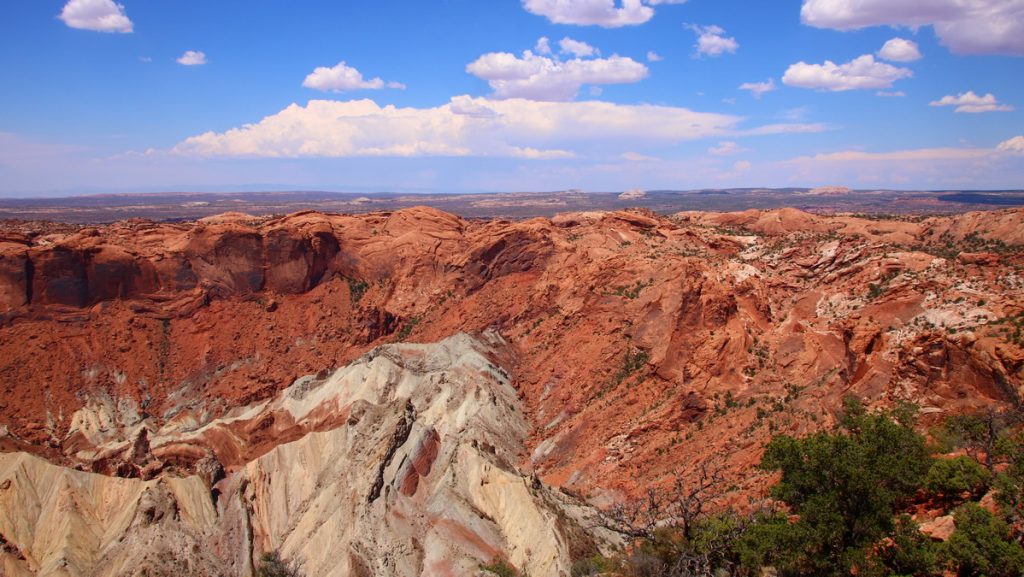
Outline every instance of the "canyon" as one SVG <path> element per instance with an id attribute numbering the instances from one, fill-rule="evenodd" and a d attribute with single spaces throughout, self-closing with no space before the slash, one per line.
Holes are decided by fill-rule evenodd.
<path id="1" fill-rule="evenodd" d="M 729 480 L 719 504 L 737 504 L 764 491 L 773 475 L 754 468 L 773 433 L 804 435 L 832 425 L 847 394 L 877 408 L 915 402 L 926 425 L 944 416 L 1018 404 L 1024 382 L 1024 209 L 932 216 L 817 215 L 793 209 L 657 214 L 648 210 L 588 211 L 524 220 L 469 220 L 427 207 L 355 215 L 301 212 L 279 217 L 226 213 L 187 222 L 122 221 L 102 226 L 7 220 L 0 232 L 0 558 L 9 575 L 250 575 L 261 553 L 273 550 L 299 562 L 307 575 L 474 575 L 480 565 L 499 557 L 532 575 L 568 575 L 573 560 L 616 546 L 622 537 L 602 526 L 599 511 L 715 465 Z"/>

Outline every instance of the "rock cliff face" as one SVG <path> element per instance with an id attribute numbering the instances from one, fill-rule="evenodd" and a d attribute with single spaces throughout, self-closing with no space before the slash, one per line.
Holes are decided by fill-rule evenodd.
<path id="1" fill-rule="evenodd" d="M 144 483 L 194 474 L 217 484 L 221 467 L 230 479 L 272 456 L 280 445 L 340 435 L 353 417 L 330 399 L 304 410 L 284 389 L 320 380 L 380 345 L 401 342 L 437 343 L 459 333 L 500 335 L 504 344 L 491 347 L 523 409 L 518 418 L 489 421 L 525 444 L 519 453 L 492 440 L 482 454 L 603 506 L 668 481 L 711 459 L 722 460 L 739 496 L 757 491 L 767 480 L 751 470 L 768 438 L 778 432 L 807 433 L 829 425 L 847 393 L 879 406 L 905 400 L 920 404 L 925 418 L 1019 401 L 1024 379 L 1024 250 L 1024 211 L 1012 210 L 934 218 L 886 219 L 814 215 L 794 210 L 658 215 L 642 211 L 575 213 L 525 221 L 469 221 L 427 208 L 355 216 L 300 213 L 274 219 L 232 214 L 180 224 L 128 221 L 100 228 L 19 225 L 0 232 L 0 451 L 27 452 L 60 465 Z M 435 491 L 422 477 L 432 453 L 449 454 L 418 426 L 424 414 L 389 404 L 382 433 L 420 446 L 397 486 L 381 484 L 379 496 Z M 254 524 L 253 534 L 287 550 L 288 539 Z M 361 470 L 361 494 L 375 491 L 376 468 Z M 362 543 L 353 559 L 371 559 L 372 544 Z M 288 498 L 272 503 L 289 511 Z"/>
<path id="2" fill-rule="evenodd" d="M 495 348 L 506 346 L 496 334 L 484 335 L 484 342 L 461 333 L 434 345 L 390 345 L 373 350 L 350 365 L 329 374 L 301 378 L 274 398 L 243 408 L 198 427 L 178 421 L 157 428 L 150 418 L 118 431 L 86 427 L 76 430 L 82 450 L 143 467 L 203 454 L 207 464 L 185 478 L 166 474 L 147 480 L 88 473 L 54 465 L 25 453 L 0 454 L 0 559 L 6 575 L 72 576 L 181 575 L 249 575 L 262 552 L 273 551 L 298 562 L 309 577 L 361 575 L 474 575 L 481 564 L 499 556 L 535 575 L 568 575 L 570 564 L 569 538 L 579 548 L 580 523 L 593 524 L 592 512 L 519 472 L 514 463 L 523 450 L 528 425 L 507 375 L 493 360 Z M 96 409 L 85 408 L 75 423 L 97 423 Z"/>

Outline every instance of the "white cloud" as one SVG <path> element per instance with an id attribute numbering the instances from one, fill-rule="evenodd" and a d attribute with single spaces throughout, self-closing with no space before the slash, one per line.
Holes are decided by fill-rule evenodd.
<path id="1" fill-rule="evenodd" d="M 709 26 L 690 25 L 689 28 L 695 32 L 698 36 L 695 48 L 697 56 L 718 56 L 726 53 L 731 54 L 735 53 L 738 49 L 739 45 L 735 38 L 724 36 L 725 30 L 718 26 L 713 25 Z"/>
<path id="2" fill-rule="evenodd" d="M 743 90 L 750 91 L 754 98 L 759 99 L 766 93 L 776 90 L 776 85 L 773 78 L 769 78 L 767 81 L 761 82 L 750 82 L 744 83 L 739 86 L 739 89 Z"/>
<path id="3" fill-rule="evenodd" d="M 189 66 L 205 65 L 207 62 L 205 52 L 189 50 L 181 54 L 183 55 L 176 59 L 176 62 L 182 65 Z"/>
<path id="4" fill-rule="evenodd" d="M 1014 106 L 999 103 L 996 97 L 990 93 L 980 96 L 970 91 L 954 96 L 950 95 L 945 96 L 939 100 L 930 102 L 930 106 L 955 106 L 955 112 L 960 113 L 979 113 L 1003 111 L 1014 111 Z"/>
<path id="5" fill-rule="evenodd" d="M 662 159 L 656 157 L 648 155 L 641 154 L 633 151 L 628 151 L 620 155 L 622 159 L 632 162 L 649 162 L 658 161 Z"/>
<path id="6" fill-rule="evenodd" d="M 69 0 L 63 8 L 59 17 L 68 26 L 72 28 L 104 32 L 129 33 L 133 31 L 133 24 L 124 11 L 124 6 L 116 3 L 112 0 Z"/>
<path id="7" fill-rule="evenodd" d="M 997 147 L 997 152 L 1007 153 L 1015 155 L 1024 155 L 1024 136 L 1017 136 L 1002 142 Z"/>
<path id="8" fill-rule="evenodd" d="M 646 57 L 649 62 L 659 62 L 663 60 L 663 59 L 660 55 L 653 51 L 648 51 Z"/>
<path id="9" fill-rule="evenodd" d="M 553 24 L 594 25 L 609 28 L 642 24 L 653 18 L 654 10 L 639 0 L 523 0 L 523 5 L 526 10 L 534 14 L 547 17 Z"/>
<path id="10" fill-rule="evenodd" d="M 829 125 L 821 123 L 787 123 L 783 124 L 775 124 L 763 125 L 758 127 L 737 132 L 736 134 L 742 136 L 758 136 L 782 134 L 817 133 L 826 131 L 830 129 Z"/>
<path id="11" fill-rule="evenodd" d="M 875 95 L 882 97 L 904 97 L 906 96 L 905 92 L 901 91 L 878 91 Z"/>
<path id="12" fill-rule="evenodd" d="M 745 150 L 735 142 L 731 141 L 724 141 L 719 143 L 719 144 L 708 149 L 708 153 L 717 156 L 727 156 L 737 154 Z"/>
<path id="13" fill-rule="evenodd" d="M 918 45 L 913 41 L 901 38 L 892 38 L 886 42 L 876 55 L 885 60 L 897 62 L 911 62 L 919 60 L 922 58 Z"/>
<path id="14" fill-rule="evenodd" d="M 541 37 L 537 42 L 535 46 L 534 50 L 537 54 L 548 55 L 552 53 L 552 50 L 550 46 L 550 40 L 546 37 Z"/>
<path id="15" fill-rule="evenodd" d="M 909 149 L 880 152 L 857 150 L 846 150 L 794 158 L 773 164 L 769 172 L 773 172 L 776 180 L 783 177 L 796 185 L 801 186 L 840 182 L 863 188 L 874 187 L 890 188 L 947 189 L 1010 188 L 1024 176 L 1024 162 L 1020 162 L 1023 153 L 1014 153 L 1014 138 L 992 147 L 956 147 Z M 1024 136 L 1016 144 L 1024 148 Z"/>
<path id="16" fill-rule="evenodd" d="M 461 96 L 435 108 L 401 108 L 379 105 L 371 100 L 338 101 L 312 100 L 305 107 L 294 104 L 258 122 L 219 133 L 210 132 L 188 138 L 173 149 L 182 155 L 246 157 L 477 156 L 496 156 L 534 158 L 563 158 L 579 149 L 618 148 L 617 154 L 642 147 L 671 145 L 679 142 L 735 133 L 740 117 L 698 112 L 678 107 L 647 105 L 624 105 L 597 101 L 575 102 L 539 102 L 521 99 L 494 100 Z"/>
<path id="17" fill-rule="evenodd" d="M 744 173 L 750 171 L 752 167 L 752 163 L 746 160 L 742 160 L 734 163 L 733 167 L 733 171 L 737 173 Z"/>
<path id="18" fill-rule="evenodd" d="M 991 155 L 993 151 L 989 149 L 979 148 L 932 148 L 930 149 L 913 149 L 888 152 L 842 151 L 838 152 L 817 154 L 813 158 L 817 160 L 841 162 L 890 161 L 900 162 L 911 161 L 940 161 L 974 159 L 981 158 Z"/>
<path id="19" fill-rule="evenodd" d="M 554 57 L 539 55 L 527 50 L 520 57 L 510 53 L 486 53 L 467 66 L 467 72 L 487 81 L 497 98 L 525 98 L 535 100 L 558 101 L 573 100 L 583 85 L 593 85 L 635 83 L 647 77 L 649 71 L 645 65 L 629 58 L 616 55 L 604 58 L 562 60 Z"/>
<path id="20" fill-rule="evenodd" d="M 564 37 L 559 43 L 561 53 L 566 54 L 572 54 L 578 57 L 587 57 L 599 54 L 599 50 L 583 41 L 578 41 L 568 37 Z"/>
<path id="21" fill-rule="evenodd" d="M 912 76 L 911 70 L 876 61 L 872 55 L 863 55 L 847 63 L 837 65 L 831 61 L 827 61 L 823 64 L 809 64 L 802 61 L 792 65 L 788 68 L 782 79 L 784 84 L 797 87 L 833 91 L 843 91 L 857 89 L 882 89 L 891 87 L 895 81 Z"/>
<path id="22" fill-rule="evenodd" d="M 848 30 L 877 26 L 904 26 L 913 28 L 932 25 L 940 41 L 954 52 L 964 54 L 995 54 L 1024 55 L 1024 0 L 805 0 L 801 9 L 801 18 L 804 23 L 815 27 Z"/>
<path id="23" fill-rule="evenodd" d="M 404 89 L 405 85 L 395 82 L 385 82 L 380 78 L 364 79 L 363 74 L 343 61 L 332 67 L 318 67 L 304 78 L 302 86 L 309 88 L 326 92 L 341 92 L 368 89 L 376 89 L 389 88 Z"/>

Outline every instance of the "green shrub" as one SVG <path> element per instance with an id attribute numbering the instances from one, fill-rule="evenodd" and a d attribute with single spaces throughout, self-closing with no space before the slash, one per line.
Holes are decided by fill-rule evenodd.
<path id="1" fill-rule="evenodd" d="M 578 560 L 574 563 L 571 569 L 571 577 L 590 577 L 610 573 L 619 569 L 619 564 L 614 560 L 598 554 L 593 556 Z"/>
<path id="2" fill-rule="evenodd" d="M 489 572 L 500 577 L 520 577 L 520 573 L 504 559 L 496 558 L 490 563 L 485 565 L 481 565 L 480 569 L 484 571 Z"/>
<path id="3" fill-rule="evenodd" d="M 960 577 L 1018 577 L 1024 573 L 1024 549 L 1012 540 L 1010 528 L 1006 522 L 973 503 L 969 503 L 958 508 L 954 515 L 956 529 L 946 544 L 946 555 L 956 568 Z"/>
<path id="4" fill-rule="evenodd" d="M 350 292 L 350 300 L 354 306 L 357 306 L 369 288 L 369 284 L 364 281 L 360 281 L 352 278 L 347 278 L 348 287 Z"/>
<path id="5" fill-rule="evenodd" d="M 991 484 L 992 476 L 987 469 L 972 458 L 964 456 L 960 456 L 952 459 L 935 459 L 928 472 L 925 482 L 925 487 L 931 492 L 939 494 L 947 498 L 956 498 L 966 493 L 976 497 L 984 493 Z"/>
<path id="6" fill-rule="evenodd" d="M 616 375 L 615 382 L 617 384 L 621 383 L 638 371 L 646 367 L 649 360 L 649 354 L 642 350 L 633 350 L 631 349 L 626 351 L 622 366 Z"/>
<path id="7" fill-rule="evenodd" d="M 911 429 L 912 412 L 905 408 L 885 413 L 868 414 L 858 400 L 845 401 L 846 411 L 838 430 L 797 439 L 784 435 L 775 437 L 768 445 L 760 467 L 781 472 L 781 480 L 772 490 L 774 497 L 786 503 L 799 516 L 799 520 L 786 526 L 775 525 L 776 539 L 797 545 L 798 553 L 779 567 L 784 575 L 809 575 L 845 577 L 868 563 L 868 549 L 894 529 L 893 515 L 922 485 L 931 463 L 923 437 Z"/>
<path id="8" fill-rule="evenodd" d="M 901 515 L 897 520 L 888 543 L 877 551 L 877 561 L 885 568 L 884 573 L 896 576 L 919 577 L 929 577 L 940 574 L 941 546 L 919 530 L 919 526 L 907 515 Z"/>
<path id="9" fill-rule="evenodd" d="M 284 561 L 276 550 L 262 554 L 256 572 L 256 577 L 302 577 L 297 564 L 294 561 L 290 562 Z"/>

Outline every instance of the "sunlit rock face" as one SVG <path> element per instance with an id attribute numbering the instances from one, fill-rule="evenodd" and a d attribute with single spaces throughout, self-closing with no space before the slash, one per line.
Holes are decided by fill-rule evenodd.
<path id="1" fill-rule="evenodd" d="M 505 371 L 494 361 L 494 349 L 506 344 L 490 332 L 477 338 L 462 333 L 435 344 L 383 346 L 331 374 L 301 378 L 274 398 L 239 409 L 196 428 L 174 422 L 145 435 L 146 447 L 137 442 L 145 423 L 127 431 L 136 440 L 101 437 L 102 418 L 81 416 L 83 445 L 99 440 L 90 450 L 141 467 L 198 455 L 227 469 L 199 466 L 196 473 L 182 478 L 163 471 L 148 480 L 101 475 L 58 466 L 26 453 L 0 453 L 0 558 L 6 575 L 72 576 L 175 575 L 249 575 L 262 552 L 273 551 L 299 563 L 305 576 L 474 575 L 481 564 L 499 556 L 533 575 L 567 575 L 571 565 L 568 539 L 588 539 L 580 524 L 593 525 L 592 512 L 516 470 L 528 431 L 521 405 Z M 284 434 L 292 442 L 273 443 Z"/>

